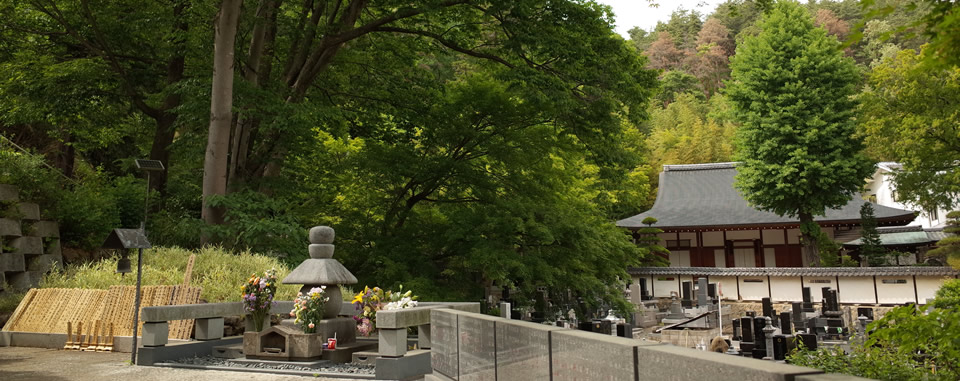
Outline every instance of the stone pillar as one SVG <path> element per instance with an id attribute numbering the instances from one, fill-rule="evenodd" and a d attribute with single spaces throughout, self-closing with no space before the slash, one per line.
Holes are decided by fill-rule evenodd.
<path id="1" fill-rule="evenodd" d="M 379 331 L 379 348 L 378 352 L 380 356 L 387 357 L 401 357 L 405 355 L 407 351 L 407 335 L 406 328 L 394 329 L 384 329 L 382 327 Z"/>
<path id="2" fill-rule="evenodd" d="M 511 318 L 511 303 L 501 301 L 500 304 L 500 313 L 502 318 L 509 319 Z"/>
<path id="3" fill-rule="evenodd" d="M 639 283 L 633 283 L 629 286 L 630 292 L 630 299 L 631 303 L 637 306 L 641 305 L 642 301 L 641 289 Z"/>
<path id="4" fill-rule="evenodd" d="M 194 332 L 196 340 L 211 340 L 220 339 L 223 337 L 224 327 L 224 317 L 218 317 L 216 318 L 209 318 L 195 319 L 195 330 Z"/>
<path id="5" fill-rule="evenodd" d="M 169 327 L 168 322 L 144 322 L 142 326 L 141 336 L 142 345 L 146 347 L 160 346 L 164 346 L 168 343 Z"/>
<path id="6" fill-rule="evenodd" d="M 432 347 L 431 330 L 431 326 L 432 325 L 428 324 L 418 326 L 418 347 L 421 349 L 429 349 Z"/>

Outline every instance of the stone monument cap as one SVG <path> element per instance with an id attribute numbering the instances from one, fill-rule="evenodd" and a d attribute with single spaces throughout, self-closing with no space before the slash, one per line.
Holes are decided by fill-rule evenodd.
<path id="1" fill-rule="evenodd" d="M 335 237 L 335 233 L 334 229 L 328 226 L 315 226 L 309 230 L 309 240 L 311 244 L 329 244 L 333 243 Z"/>

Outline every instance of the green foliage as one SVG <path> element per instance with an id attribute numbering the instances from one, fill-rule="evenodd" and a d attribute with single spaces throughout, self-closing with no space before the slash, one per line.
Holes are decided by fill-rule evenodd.
<path id="1" fill-rule="evenodd" d="M 852 117 L 856 104 L 851 98 L 856 89 L 857 72 L 853 63 L 838 50 L 838 42 L 822 29 L 814 27 L 811 17 L 804 8 L 793 2 L 777 3 L 759 25 L 763 31 L 757 36 L 746 39 L 739 47 L 731 63 L 733 81 L 729 83 L 726 92 L 741 123 L 736 136 L 738 171 L 735 185 L 752 206 L 784 216 L 799 217 L 801 223 L 813 221 L 813 215 L 822 215 L 826 209 L 844 205 L 861 189 L 863 180 L 873 172 L 873 165 L 862 153 L 862 142 L 853 136 L 855 125 Z M 816 253 L 808 251 L 805 255 L 814 262 L 819 262 Z"/>
<path id="2" fill-rule="evenodd" d="M 937 208 L 952 209 L 960 192 L 960 174 L 955 163 L 960 159 L 960 146 L 956 145 L 957 137 L 956 126 L 960 124 L 960 114 L 955 112 L 960 106 L 960 67 L 945 69 L 930 69 L 922 65 L 923 56 L 930 50 L 925 49 L 919 54 L 912 50 L 904 50 L 873 68 L 868 79 L 869 87 L 860 95 L 861 107 L 860 129 L 865 136 L 872 154 L 879 159 L 896 160 L 903 164 L 903 170 L 895 173 L 893 182 L 898 194 L 898 200 L 925 210 L 933 210 Z"/>
<path id="3" fill-rule="evenodd" d="M 859 267 L 859 264 L 849 256 L 842 253 L 842 245 L 831 238 L 817 226 L 817 229 L 812 233 L 816 240 L 816 244 L 820 255 L 820 266 L 827 267 Z"/>
<path id="4" fill-rule="evenodd" d="M 943 283 L 936 293 L 933 304 L 934 308 L 945 309 L 953 309 L 960 308 L 960 280 L 954 279 Z"/>
<path id="5" fill-rule="evenodd" d="M 143 285 L 176 285 L 182 283 L 188 259 L 191 254 L 196 254 L 191 284 L 202 288 L 201 299 L 211 303 L 240 301 L 241 287 L 252 274 L 271 269 L 277 269 L 277 277 L 282 280 L 290 271 L 286 265 L 272 257 L 256 254 L 247 251 L 236 254 L 218 247 L 209 247 L 195 251 L 172 247 L 147 249 L 144 253 Z M 76 288 L 105 289 L 115 285 L 135 285 L 136 281 L 135 273 L 124 275 L 116 273 L 117 256 L 69 266 L 65 269 L 45 275 L 39 287 L 46 288 Z M 299 285 L 278 285 L 276 296 L 277 300 L 292 300 L 298 291 Z M 130 257 L 133 270 L 137 267 L 137 252 L 131 252 Z"/>
<path id="6" fill-rule="evenodd" d="M 936 248 L 927 252 L 927 256 L 943 258 L 947 259 L 949 263 L 954 264 L 954 267 L 960 267 L 953 263 L 960 263 L 960 211 L 952 211 L 947 214 L 947 222 L 943 232 L 953 234 L 944 238 L 937 242 Z"/>
<path id="7" fill-rule="evenodd" d="M 277 197 L 270 197 L 260 192 L 244 191 L 230 194 L 226 196 L 212 196 L 209 202 L 210 206 L 226 208 L 225 224 L 205 226 L 204 231 L 213 236 L 226 247 L 238 251 L 251 251 L 267 255 L 284 257 L 285 264 L 296 266 L 308 257 L 307 246 L 307 230 L 303 228 L 304 224 L 297 219 L 297 215 L 293 209 L 295 205 Z"/>
<path id="8" fill-rule="evenodd" d="M 931 372 L 910 359 L 888 348 L 855 345 L 848 354 L 838 347 L 829 348 L 829 347 L 820 348 L 816 351 L 803 350 L 797 351 L 788 356 L 787 361 L 791 364 L 801 366 L 816 368 L 828 373 L 840 373 L 880 380 L 897 381 L 938 379 L 930 377 Z M 948 380 L 948 378 L 939 378 L 943 380 Z"/>
<path id="9" fill-rule="evenodd" d="M 710 113 L 725 107 L 725 96 L 714 96 L 708 101 L 701 100 L 694 94 L 687 93 L 678 95 L 676 100 L 663 108 L 653 106 L 650 119 L 644 126 L 650 132 L 645 144 L 651 152 L 653 168 L 659 169 L 663 164 L 688 164 L 732 161 L 733 153 L 733 138 L 736 128 L 733 122 L 725 119 L 723 115 Z"/>
<path id="10" fill-rule="evenodd" d="M 871 333 L 865 341 L 854 341 L 851 345 L 851 350 L 848 354 L 839 348 L 821 348 L 816 351 L 799 350 L 788 357 L 788 363 L 816 368 L 832 373 L 841 373 L 874 379 L 895 381 L 906 380 L 956 380 L 960 374 L 960 348 L 957 344 L 960 339 L 960 309 L 956 308 L 957 290 L 957 280 L 945 284 L 934 300 L 933 310 L 927 313 L 920 313 L 914 305 L 894 308 L 880 319 L 870 324 L 866 329 Z"/>
<path id="11" fill-rule="evenodd" d="M 881 266 L 888 265 L 890 254 L 882 245 L 879 232 L 877 230 L 877 224 L 872 204 L 868 202 L 864 202 L 861 207 L 860 211 L 862 231 L 861 244 L 859 248 L 859 252 L 862 258 L 865 258 L 869 266 Z"/>
<path id="12" fill-rule="evenodd" d="M 0 293 L 0 315 L 9 314 L 13 312 L 26 294 L 26 292 L 13 289 L 13 288 L 5 284 L 0 285 L 0 290 L 5 290 Z"/>

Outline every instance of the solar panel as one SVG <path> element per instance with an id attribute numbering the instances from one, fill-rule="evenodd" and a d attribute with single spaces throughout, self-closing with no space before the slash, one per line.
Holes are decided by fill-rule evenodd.
<path id="1" fill-rule="evenodd" d="M 138 169 L 149 171 L 161 171 L 165 169 L 161 161 L 157 160 L 136 159 L 135 162 Z"/>

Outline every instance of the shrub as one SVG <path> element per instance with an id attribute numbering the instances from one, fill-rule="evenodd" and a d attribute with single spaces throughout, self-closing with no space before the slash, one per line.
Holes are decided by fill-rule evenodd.
<path id="1" fill-rule="evenodd" d="M 272 268 L 276 269 L 278 278 L 282 280 L 291 270 L 276 258 L 245 252 L 234 254 L 220 247 L 209 247 L 194 251 L 174 247 L 146 249 L 144 255 L 143 285 L 175 285 L 182 284 L 187 262 L 190 254 L 196 254 L 191 285 L 202 287 L 201 299 L 211 303 L 240 301 L 241 287 L 252 273 L 261 273 Z M 114 257 L 68 267 L 64 270 L 47 274 L 40 283 L 42 288 L 55 288 L 53 287 L 104 289 L 114 285 L 136 285 L 136 253 L 132 251 L 130 257 L 134 272 L 123 276 L 115 273 L 118 258 Z M 301 286 L 280 284 L 277 290 L 277 300 L 292 300 Z"/>
<path id="2" fill-rule="evenodd" d="M 1 288 L 6 291 L 0 292 L 0 315 L 12 313 L 17 307 L 27 292 L 17 291 L 17 290 L 5 285 Z"/>

